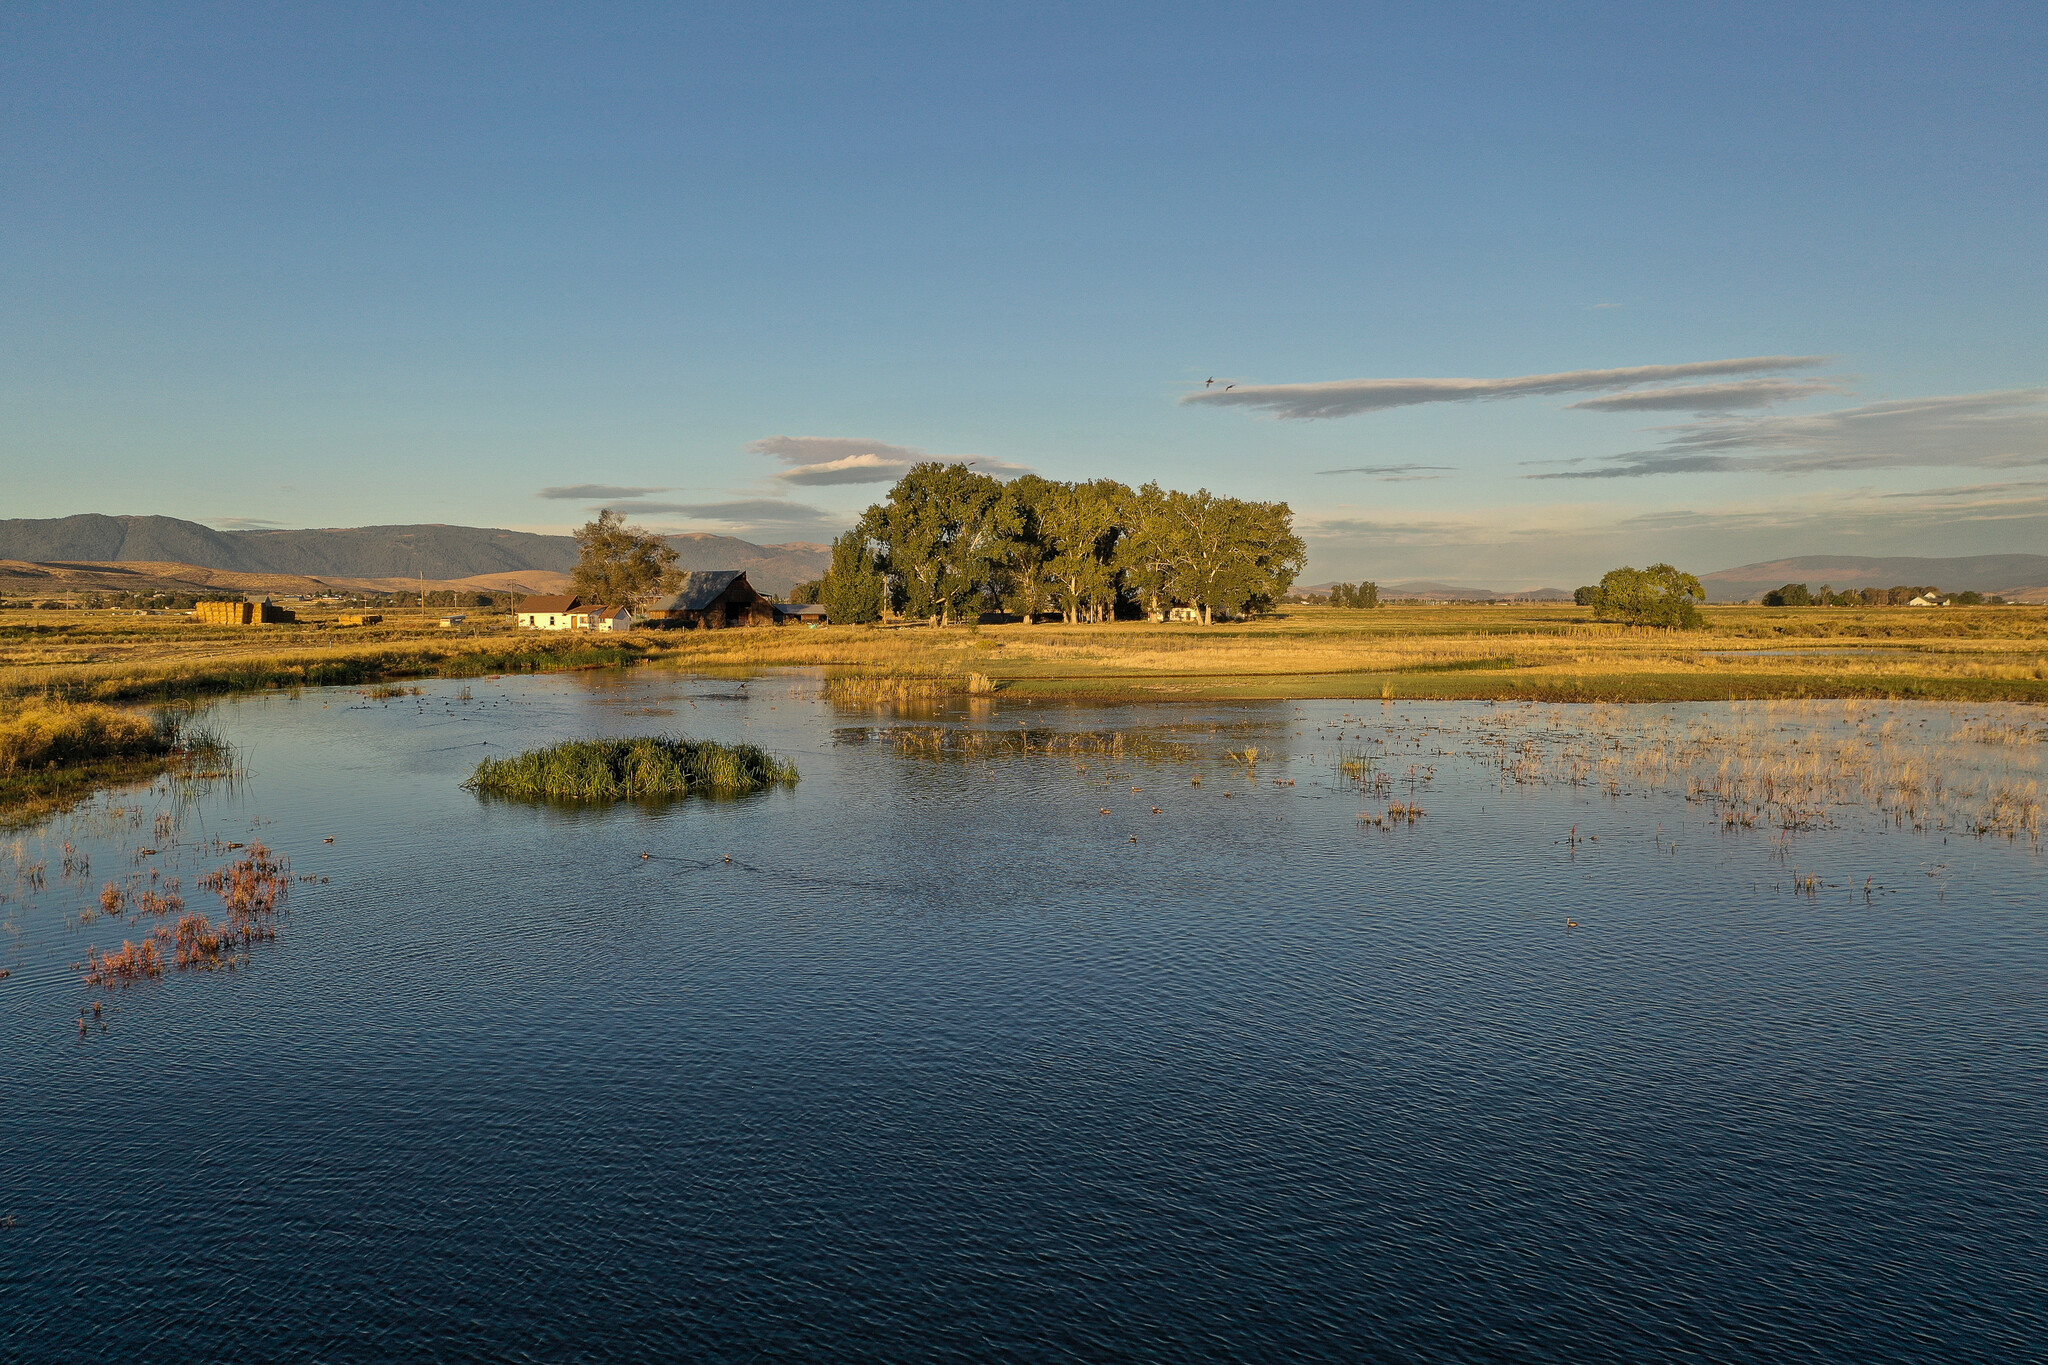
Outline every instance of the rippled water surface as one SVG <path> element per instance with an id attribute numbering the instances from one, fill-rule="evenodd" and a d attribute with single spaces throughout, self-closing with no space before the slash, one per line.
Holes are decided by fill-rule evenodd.
<path id="1" fill-rule="evenodd" d="M 983 704 L 906 721 L 827 706 L 811 678 L 717 680 L 634 673 L 432 684 L 387 703 L 342 690 L 228 702 L 215 713 L 250 774 L 186 802 L 130 792 L 23 835 L 0 852 L 0 1248 L 0 1358 L 25 1361 L 806 1359 L 2042 1359 L 2047 1338 L 2048 1074 L 2042 859 L 2030 843 L 1852 820 L 1798 833 L 1723 828 L 1679 792 L 1507 780 L 1473 737 L 1490 724 L 1578 725 L 1571 709 L 1329 702 L 1117 708 Z M 581 811 L 480 800 L 459 785 L 479 758 L 564 736 L 665 730 L 765 744 L 797 759 L 800 786 L 746 799 Z M 90 992 L 70 964 L 151 927 L 82 917 L 110 879 L 193 877 L 260 839 L 310 877 L 247 968 Z M 1031 752 L 898 744 L 896 724 L 1035 735 Z M 1152 736 L 1119 756 L 1056 743 L 1063 731 Z M 1334 765 L 1364 745 L 1386 784 L 1360 791 Z M 1394 803 L 1422 805 L 1422 819 L 1361 823 Z"/>

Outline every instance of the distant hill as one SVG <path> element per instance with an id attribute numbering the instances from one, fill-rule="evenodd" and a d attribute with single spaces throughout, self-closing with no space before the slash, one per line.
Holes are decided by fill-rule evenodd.
<path id="1" fill-rule="evenodd" d="M 1428 580 L 1409 580 L 1398 583 L 1380 584 L 1379 593 L 1381 601 L 1459 601 L 1463 602 L 1516 601 L 1543 602 L 1572 600 L 1571 592 L 1553 588 L 1544 588 L 1515 592 L 1457 586 Z M 1291 591 L 1312 594 L 1327 594 L 1335 583 L 1298 586 Z"/>
<path id="2" fill-rule="evenodd" d="M 504 578 L 508 587 L 532 571 L 567 572 L 577 562 L 574 538 L 489 528 L 436 525 L 224 532 L 171 517 L 85 514 L 62 518 L 0 520 L 0 560 L 35 562 L 176 564 L 249 574 L 289 575 L 323 579 L 452 581 L 489 576 Z M 730 568 L 745 570 L 756 588 L 777 594 L 821 574 L 829 564 L 829 547 L 803 542 L 768 547 L 725 536 L 689 534 L 668 537 L 685 569 Z"/>
<path id="3" fill-rule="evenodd" d="M 1834 555 L 1802 556 L 1740 566 L 1700 575 L 1710 602 L 1745 602 L 1788 583 L 1805 583 L 1816 590 L 1823 582 L 1835 589 L 1901 586 L 1934 586 L 1949 592 L 1973 590 L 2017 600 L 2048 600 L 2048 555 L 2006 554 L 1939 558 L 1842 556 Z"/>
<path id="4" fill-rule="evenodd" d="M 157 561 L 17 561 L 0 559 L 0 599 L 44 599 L 89 593 L 158 592 L 172 594 L 244 596 L 316 596 L 339 590 L 410 593 L 414 589 L 505 592 L 539 594 L 567 592 L 570 575 L 551 570 L 532 570 L 448 580 L 404 578 L 327 577 L 215 569 L 196 565 Z"/>

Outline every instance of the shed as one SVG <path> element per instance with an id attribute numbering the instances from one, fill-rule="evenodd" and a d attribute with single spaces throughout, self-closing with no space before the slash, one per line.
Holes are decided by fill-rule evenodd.
<path id="1" fill-rule="evenodd" d="M 572 628 L 570 613 L 581 605 L 580 598 L 574 595 L 531 596 L 524 599 L 516 609 L 518 626 L 525 628 L 567 630 Z"/>
<path id="2" fill-rule="evenodd" d="M 829 623 L 828 610 L 820 604 L 776 603 L 774 609 L 783 623 L 799 623 L 809 626 L 820 626 Z"/>
<path id="3" fill-rule="evenodd" d="M 687 573 L 677 593 L 646 605 L 640 621 L 650 627 L 668 629 L 691 628 L 703 629 L 773 625 L 778 623 L 777 608 L 750 585 L 743 570 L 701 570 Z"/>

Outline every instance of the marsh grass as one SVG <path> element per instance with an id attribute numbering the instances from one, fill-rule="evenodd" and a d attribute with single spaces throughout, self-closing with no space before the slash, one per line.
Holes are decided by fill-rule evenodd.
<path id="1" fill-rule="evenodd" d="M 216 731 L 196 723 L 188 710 L 166 706 L 149 715 L 100 704 L 37 698 L 16 705 L 0 722 L 0 825 L 22 824 L 70 807 L 101 787 L 142 783 L 171 770 L 192 773 L 223 770 L 230 764 L 230 749 Z"/>
<path id="2" fill-rule="evenodd" d="M 901 754 L 925 758 L 988 758 L 1043 754 L 1095 756 L 1114 761 L 1124 759 L 1159 762 L 1190 762 L 1200 755 L 1196 746 L 1139 732 L 1115 731 L 1063 731 L 1020 727 L 1013 730 L 931 726 L 915 726 L 845 732 L 856 740 L 876 739 L 891 745 Z"/>
<path id="3" fill-rule="evenodd" d="M 599 801 L 707 795 L 740 795 L 798 782 L 796 766 L 753 745 L 729 745 L 674 736 L 567 741 L 509 758 L 483 760 L 465 785 L 481 794 L 528 799 Z"/>
<path id="4" fill-rule="evenodd" d="M 825 682 L 825 695 L 828 700 L 843 706 L 870 707 L 930 700 L 966 693 L 971 690 L 969 677 L 957 674 L 912 671 L 831 676 Z M 985 675 L 972 675 L 986 681 Z"/>
<path id="5" fill-rule="evenodd" d="M 1949 708 L 1853 701 L 1751 702 L 1686 716 L 1597 707 L 1567 716 L 1555 708 L 1536 708 L 1476 727 L 1476 737 L 1504 785 L 1564 785 L 1587 788 L 1614 799 L 1650 790 L 1675 789 L 1727 831 L 1767 827 L 1792 834 L 1859 819 L 1914 832 L 1954 832 L 2039 842 L 2045 819 L 2041 790 L 2044 750 L 2025 736 L 2038 730 L 2036 722 L 2005 716 L 1974 719 Z"/>

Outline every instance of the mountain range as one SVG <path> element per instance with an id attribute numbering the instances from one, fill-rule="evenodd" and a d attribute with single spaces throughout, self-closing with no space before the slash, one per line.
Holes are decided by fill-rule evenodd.
<path id="1" fill-rule="evenodd" d="M 75 564 L 146 563 L 180 565 L 245 574 L 301 576 L 346 586 L 366 586 L 372 581 L 400 589 L 423 579 L 440 584 L 497 577 L 506 588 L 558 587 L 558 580 L 534 576 L 568 573 L 578 560 L 574 537 L 435 524 L 321 529 L 222 531 L 172 517 L 84 514 L 61 518 L 0 520 L 0 560 Z M 667 536 L 683 569 L 742 569 L 759 590 L 778 594 L 822 574 L 829 563 L 830 547 L 804 542 L 765 546 L 730 537 L 696 533 Z"/>
<path id="2" fill-rule="evenodd" d="M 11 572 L 18 577 L 34 565 L 73 567 L 148 564 L 167 580 L 180 565 L 238 575 L 320 581 L 335 586 L 402 590 L 418 583 L 525 591 L 562 591 L 578 556 L 573 536 L 436 524 L 317 529 L 221 531 L 173 517 L 84 514 L 61 518 L 0 520 L 0 561 L 25 561 Z M 1973 590 L 2024 601 L 2048 601 L 2048 555 L 2003 554 L 1938 558 L 1817 555 L 1754 563 L 1700 575 L 1710 602 L 1744 602 L 1789 582 L 1847 588 L 1932 585 L 1949 592 Z M 668 536 L 683 569 L 741 568 L 763 592 L 780 593 L 823 574 L 830 561 L 829 547 L 805 541 L 766 546 L 731 537 L 695 533 Z M 1552 587 L 1513 593 L 1418 580 L 1380 585 L 1383 600 L 1568 600 L 1570 592 Z M 8 590 L 31 594 L 38 589 L 25 580 Z M 1327 584 L 1298 591 L 1326 592 Z"/>
<path id="3" fill-rule="evenodd" d="M 1407 580 L 1401 582 L 1379 584 L 1379 596 L 1381 601 L 1460 602 L 1568 602 L 1572 600 L 1572 592 L 1549 587 L 1523 591 L 1507 591 L 1461 586 L 1430 580 Z M 1327 583 L 1318 585 L 1297 586 L 1291 591 L 1304 594 L 1327 594 L 1336 584 Z"/>

